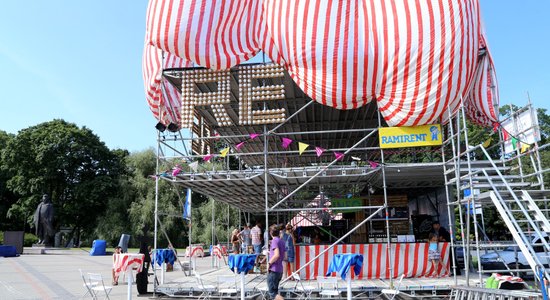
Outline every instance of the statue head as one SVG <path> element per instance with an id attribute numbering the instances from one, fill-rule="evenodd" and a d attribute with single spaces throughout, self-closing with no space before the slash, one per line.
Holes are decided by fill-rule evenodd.
<path id="1" fill-rule="evenodd" d="M 42 202 L 45 203 L 51 203 L 51 200 L 48 194 L 43 194 L 42 198 Z"/>

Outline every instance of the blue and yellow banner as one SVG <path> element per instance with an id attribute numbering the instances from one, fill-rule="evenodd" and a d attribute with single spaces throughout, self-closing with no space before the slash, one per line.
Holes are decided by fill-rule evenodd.
<path id="1" fill-rule="evenodd" d="M 430 146 L 442 145 L 442 137 L 440 124 L 433 124 L 431 125 L 426 125 L 406 127 L 387 127 L 379 128 L 379 140 L 381 148 L 396 148 L 407 147 Z"/>

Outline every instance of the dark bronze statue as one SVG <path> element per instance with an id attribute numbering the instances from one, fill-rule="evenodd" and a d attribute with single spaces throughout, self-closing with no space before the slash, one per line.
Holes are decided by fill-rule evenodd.
<path id="1" fill-rule="evenodd" d="M 55 232 L 53 226 L 54 207 L 48 194 L 44 194 L 42 198 L 42 202 L 38 206 L 35 212 L 34 217 L 34 223 L 37 235 L 39 239 L 38 244 L 43 244 L 49 246 L 52 244 Z"/>

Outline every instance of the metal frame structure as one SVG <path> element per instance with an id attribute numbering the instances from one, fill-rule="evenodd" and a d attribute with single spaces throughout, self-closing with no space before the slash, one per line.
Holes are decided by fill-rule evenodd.
<path id="1" fill-rule="evenodd" d="M 463 296 L 469 289 L 472 295 L 480 293 L 479 287 L 470 287 L 470 285 L 483 284 L 484 279 L 483 274 L 495 272 L 495 270 L 484 270 L 482 266 L 480 255 L 482 250 L 484 253 L 493 252 L 499 255 L 496 249 L 516 245 L 523 251 L 533 253 L 533 245 L 517 241 L 526 238 L 525 234 L 520 230 L 522 222 L 528 222 L 528 228 L 540 236 L 542 232 L 538 228 L 536 219 L 528 217 L 528 213 L 541 213 L 534 202 L 529 202 L 532 206 L 525 208 L 516 193 L 530 194 L 523 189 L 535 187 L 540 191 L 528 191 L 543 198 L 550 193 L 544 189 L 543 174 L 549 172 L 550 168 L 543 169 L 540 157 L 540 151 L 546 149 L 550 144 L 540 146 L 536 142 L 531 149 L 522 154 L 518 146 L 515 154 L 510 157 L 504 155 L 504 142 L 502 128 L 497 133 L 498 141 L 486 149 L 483 145 L 471 145 L 469 141 L 469 134 L 463 107 L 454 114 L 448 113 L 451 117 L 447 125 L 448 137 L 441 151 L 444 163 L 445 183 L 450 230 L 459 227 L 462 239 L 459 246 L 453 244 L 454 252 L 458 246 L 463 247 L 466 281 L 467 287 L 463 287 L 459 292 Z M 489 241 L 483 222 L 483 210 L 488 204 L 495 205 L 515 239 L 515 243 L 503 243 Z M 520 221 L 517 216 L 502 207 L 507 202 L 512 202 L 528 219 Z M 475 251 L 477 258 L 477 280 L 472 281 L 470 272 L 471 252 Z M 535 271 L 542 271 L 548 280 L 548 274 L 542 264 L 536 257 L 530 258 L 536 266 Z M 536 113 L 529 101 L 527 106 L 516 112 L 512 111 L 509 117 L 503 120 L 514 117 L 523 111 L 530 108 L 532 112 Z M 521 159 L 528 157 L 533 171 L 527 173 Z M 515 274 L 520 270 L 507 267 L 503 270 L 496 270 L 498 272 L 509 272 Z M 518 175 L 502 175 L 505 171 L 509 172 L 514 164 Z M 489 191 L 479 195 L 475 194 L 474 189 L 481 187 Z M 455 211 L 458 211 L 459 224 L 453 224 Z M 543 238 L 541 245 L 546 249 L 550 249 L 550 245 Z M 481 154 L 481 160 L 472 160 L 472 155 Z M 548 218 L 547 202 L 543 200 L 546 218 Z M 493 158 L 488 152 L 495 152 L 499 154 L 497 158 Z M 470 196 L 465 196 L 463 191 L 470 188 Z M 478 209 L 480 204 L 481 215 L 471 211 Z M 535 276 L 537 283 L 541 286 L 539 277 Z M 473 232 L 474 240 L 469 239 Z M 539 130 L 537 123 L 534 129 Z M 490 194 L 493 200 L 488 200 Z M 457 282 L 455 269 L 455 283 Z M 524 132 L 532 128 L 526 128 Z M 464 205 L 470 209 L 464 209 Z"/>
<path id="2" fill-rule="evenodd" d="M 373 186 L 382 191 L 383 205 L 372 205 L 351 207 L 368 211 L 370 215 L 330 246 L 333 247 L 370 220 L 380 211 L 385 211 L 385 224 L 388 253 L 391 249 L 388 207 L 388 190 L 398 187 L 412 187 L 445 188 L 451 235 L 454 235 L 454 207 L 458 207 L 463 246 L 468 260 L 471 248 L 475 248 L 478 256 L 482 247 L 477 216 L 468 214 L 463 218 L 461 190 L 463 181 L 473 185 L 472 171 L 476 169 L 476 162 L 470 161 L 468 136 L 465 116 L 463 108 L 453 115 L 447 125 L 449 136 L 442 147 L 429 150 L 440 153 L 442 159 L 429 163 L 413 163 L 393 164 L 387 162 L 387 153 L 377 145 L 377 129 L 385 125 L 374 102 L 352 111 L 341 111 L 315 103 L 302 92 L 285 71 L 284 77 L 273 81 L 285 85 L 285 99 L 269 102 L 287 110 L 289 117 L 281 124 L 221 127 L 215 128 L 219 135 L 197 136 L 191 129 L 189 135 L 181 131 L 174 133 L 157 133 L 157 166 L 155 208 L 155 249 L 157 248 L 158 186 L 159 180 L 164 180 L 206 195 L 236 207 L 244 213 L 264 213 L 266 226 L 275 214 L 279 222 L 279 215 L 305 210 L 327 211 L 328 207 L 305 208 L 298 195 L 316 195 L 324 189 L 329 190 L 335 186 L 360 191 Z M 230 147 L 249 137 L 250 133 L 260 133 L 260 139 L 249 140 L 241 151 L 234 151 L 217 163 L 201 164 L 200 171 L 194 171 L 185 166 L 176 176 L 162 172 L 160 165 L 161 160 L 175 161 L 200 159 L 205 153 L 192 153 L 190 142 L 218 142 Z M 329 155 L 318 158 L 313 150 L 307 150 L 300 156 L 296 150 L 282 149 L 278 141 L 283 136 L 344 153 L 348 160 L 328 159 Z M 176 86 L 181 86 L 182 70 L 165 70 L 164 77 Z M 211 110 L 197 106 L 202 118 L 212 125 L 216 117 Z M 215 84 L 197 84 L 197 89 L 204 92 L 217 90 Z M 237 107 L 228 103 L 228 115 L 237 123 Z M 470 217 L 474 222 L 475 247 L 469 241 L 470 223 Z M 466 157 L 468 176 L 461 174 L 460 165 L 462 156 Z M 328 248 L 294 272 L 298 272 L 326 252 Z M 373 167 L 366 163 L 367 159 L 379 162 L 379 166 Z M 539 168 L 535 175 L 541 177 L 540 159 L 536 151 Z M 452 257 L 455 257 L 456 245 L 451 241 Z M 231 71 L 232 82 L 238 82 L 238 76 Z M 230 160 L 239 164 L 237 168 L 229 168 Z M 351 155 L 360 157 L 361 161 L 349 161 Z M 475 206 L 475 196 L 465 202 Z M 264 79 L 253 83 L 259 86 L 266 83 Z M 232 89 L 231 96 L 234 100 L 238 93 Z M 415 176 L 407 176 L 408 171 L 415 171 Z M 347 208 L 329 208 L 336 212 Z M 460 144 L 466 144 L 466 150 L 461 150 Z M 466 279 L 471 275 L 466 267 Z M 498 163 L 503 165 L 508 162 L 503 160 Z M 454 190 L 456 200 L 451 196 Z M 173 155 L 165 155 L 172 150 Z M 447 178 L 453 174 L 455 179 Z M 482 281 L 481 272 L 478 279 Z"/>

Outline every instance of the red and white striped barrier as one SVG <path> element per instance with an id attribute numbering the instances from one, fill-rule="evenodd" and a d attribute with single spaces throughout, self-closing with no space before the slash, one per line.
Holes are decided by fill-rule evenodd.
<path id="1" fill-rule="evenodd" d="M 201 247 L 192 247 L 192 250 L 190 254 L 190 248 L 188 247 L 186 248 L 185 257 L 189 257 L 191 253 L 192 258 L 193 257 L 204 257 L 204 249 Z"/>
<path id="2" fill-rule="evenodd" d="M 362 270 L 358 276 L 352 275 L 352 278 L 361 279 L 382 279 L 397 278 L 403 274 L 407 277 L 441 276 L 448 276 L 450 272 L 450 243 L 439 243 L 439 248 L 441 253 L 441 257 L 437 273 L 434 269 L 430 260 L 428 262 L 428 243 L 395 243 L 391 245 L 391 253 L 388 257 L 388 249 L 387 244 L 364 244 L 336 245 L 300 272 L 301 278 L 308 280 L 313 280 L 320 276 L 325 276 L 332 258 L 334 254 L 343 253 L 355 253 L 362 254 L 364 258 Z M 296 246 L 296 269 L 298 269 L 310 260 L 329 247 L 329 245 L 313 245 L 311 246 Z M 391 259 L 392 270 L 390 275 L 390 265 L 389 256 Z"/>

